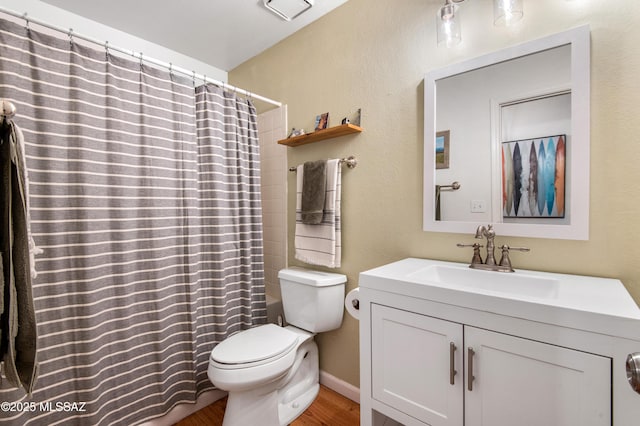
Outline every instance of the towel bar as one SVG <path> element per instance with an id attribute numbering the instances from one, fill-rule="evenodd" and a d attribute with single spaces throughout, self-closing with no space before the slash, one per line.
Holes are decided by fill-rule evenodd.
<path id="1" fill-rule="evenodd" d="M 343 158 L 339 160 L 340 164 L 345 165 L 345 163 L 348 168 L 352 169 L 356 167 L 358 162 L 356 157 L 354 156 L 350 156 L 346 158 Z M 293 166 L 289 168 L 289 172 L 294 172 L 298 171 L 296 166 Z"/>

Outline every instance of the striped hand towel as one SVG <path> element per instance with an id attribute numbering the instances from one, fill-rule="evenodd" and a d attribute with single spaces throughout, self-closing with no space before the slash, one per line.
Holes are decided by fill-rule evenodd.
<path id="1" fill-rule="evenodd" d="M 301 214 L 302 185 L 303 181 L 303 165 L 299 165 L 297 169 L 295 250 L 295 258 L 309 264 L 325 266 L 338 269 L 341 265 L 341 228 L 340 211 L 341 189 L 341 169 L 338 159 L 327 160 L 326 171 L 326 192 L 323 218 L 321 223 L 316 225 L 309 225 L 302 223 Z"/>

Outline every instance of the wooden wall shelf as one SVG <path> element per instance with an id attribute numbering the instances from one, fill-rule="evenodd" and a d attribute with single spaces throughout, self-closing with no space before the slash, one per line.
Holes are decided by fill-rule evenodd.
<path id="1" fill-rule="evenodd" d="M 321 130 L 316 131 L 312 133 L 301 135 L 277 141 L 280 144 L 294 147 L 306 144 L 337 137 L 362 132 L 363 128 L 349 123 Z"/>

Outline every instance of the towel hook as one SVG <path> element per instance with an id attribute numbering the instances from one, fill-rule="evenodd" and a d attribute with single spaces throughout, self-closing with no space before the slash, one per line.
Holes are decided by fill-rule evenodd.
<path id="1" fill-rule="evenodd" d="M 1 109 L 0 114 L 0 125 L 4 131 L 4 129 L 11 126 L 11 119 L 15 116 L 16 112 L 16 108 L 13 103 L 6 99 L 0 99 L 0 105 Z M 3 143 L 0 139 L 0 145 Z"/>
<path id="2" fill-rule="evenodd" d="M 3 119 L 8 121 L 14 117 L 16 113 L 16 108 L 14 104 L 8 100 L 3 98 L 0 102 L 1 110 L 1 114 L 0 114 Z"/>

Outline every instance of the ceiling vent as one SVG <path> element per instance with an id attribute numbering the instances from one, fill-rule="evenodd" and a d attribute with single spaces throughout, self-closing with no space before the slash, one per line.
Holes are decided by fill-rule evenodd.
<path id="1" fill-rule="evenodd" d="M 290 21 L 307 11 L 313 6 L 313 0 L 263 0 L 265 7 L 286 21 Z"/>

